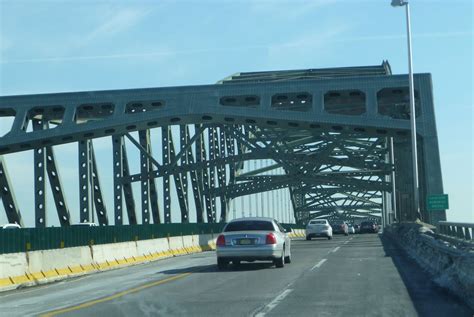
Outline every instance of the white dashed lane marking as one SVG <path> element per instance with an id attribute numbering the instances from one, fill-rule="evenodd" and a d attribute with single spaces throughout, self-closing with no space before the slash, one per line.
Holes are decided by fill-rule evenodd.
<path id="1" fill-rule="evenodd" d="M 268 304 L 264 307 L 262 311 L 256 314 L 255 317 L 262 317 L 264 316 L 272 310 L 287 296 L 294 290 L 292 289 L 286 289 L 276 297 Z"/>
<path id="2" fill-rule="evenodd" d="M 323 259 L 320 261 L 311 268 L 311 271 L 313 271 L 313 270 L 322 266 L 323 263 L 327 261 L 327 259 Z"/>

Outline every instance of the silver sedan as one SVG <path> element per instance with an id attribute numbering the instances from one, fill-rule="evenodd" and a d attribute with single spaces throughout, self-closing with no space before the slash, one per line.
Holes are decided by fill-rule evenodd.
<path id="1" fill-rule="evenodd" d="M 246 261 L 250 262 L 257 261 L 273 261 L 276 267 L 284 267 L 284 263 L 291 263 L 291 241 L 285 230 L 274 218 L 241 218 L 232 220 L 224 227 L 223 231 L 218 237 L 216 243 L 217 264 L 219 269 L 224 269 L 231 261 L 235 265 L 239 265 L 241 261 Z"/>

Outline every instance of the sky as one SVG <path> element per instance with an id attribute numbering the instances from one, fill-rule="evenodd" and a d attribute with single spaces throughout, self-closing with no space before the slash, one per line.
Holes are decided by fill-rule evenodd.
<path id="1" fill-rule="evenodd" d="M 236 72 L 352 66 L 378 65 L 388 59 L 394 74 L 408 73 L 405 9 L 390 7 L 390 0 L 271 0 L 127 1 L 52 1 L 0 0 L 0 95 L 6 95 L 209 84 Z M 450 207 L 447 213 L 448 220 L 474 222 L 473 149 L 474 128 L 473 99 L 473 2 L 469 0 L 419 0 L 410 2 L 413 40 L 413 63 L 415 73 L 432 73 L 436 119 L 445 193 L 449 194 Z M 6 156 L 9 172 L 19 197 L 33 197 L 25 180 L 31 169 L 31 158 L 16 154 Z M 77 168 L 73 161 L 61 170 L 64 183 L 75 183 Z M 76 149 L 68 145 L 62 145 L 58 154 L 65 162 Z M 20 205 L 25 214 L 32 208 L 32 202 L 22 198 Z M 98 140 L 94 145 L 106 153 L 108 141 Z M 7 123 L 0 121 L 0 136 L 5 133 Z M 5 222 L 5 215 L 0 211 L 0 222 Z M 70 205 L 76 204 L 77 198 L 71 197 Z"/>

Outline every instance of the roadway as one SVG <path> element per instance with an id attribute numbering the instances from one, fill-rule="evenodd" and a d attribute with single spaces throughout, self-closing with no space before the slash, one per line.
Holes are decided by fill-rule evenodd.
<path id="1" fill-rule="evenodd" d="M 0 294 L 0 311 L 2 316 L 25 316 L 34 315 L 57 316 L 276 316 L 473 316 L 474 312 L 456 298 L 434 285 L 428 276 L 396 247 L 376 234 L 348 236 L 335 236 L 333 240 L 315 239 L 311 241 L 299 240 L 292 241 L 292 252 L 293 262 L 280 270 L 266 263 L 245 263 L 238 267 L 230 266 L 227 270 L 218 271 L 215 264 L 215 252 L 209 252 L 172 258 L 121 269 L 94 274 L 47 285 L 8 292 Z"/>

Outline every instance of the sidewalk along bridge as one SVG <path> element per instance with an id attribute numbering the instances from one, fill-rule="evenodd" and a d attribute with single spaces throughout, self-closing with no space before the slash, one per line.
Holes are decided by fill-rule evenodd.
<path id="1" fill-rule="evenodd" d="M 17 152 L 32 153 L 34 166 L 30 184 L 35 193 L 30 197 L 22 197 L 22 201 L 34 201 L 35 227 L 48 227 L 47 206 L 54 205 L 61 226 L 72 225 L 71 214 L 81 222 L 97 221 L 101 225 L 145 224 L 179 222 L 213 223 L 224 222 L 236 216 L 236 210 L 262 216 L 271 216 L 283 221 L 304 224 L 311 218 L 320 217 L 350 220 L 373 219 L 386 223 L 416 219 L 413 209 L 408 84 L 408 75 L 393 75 L 387 61 L 378 66 L 239 73 L 211 85 L 8 96 L 0 96 L 0 119 L 3 134 L 0 139 L 0 189 L 4 212 L 9 222 L 24 225 L 22 217 L 34 212 L 22 208 L 15 197 L 15 171 L 7 168 L 10 158 Z M 430 74 L 415 74 L 415 89 L 420 178 L 420 198 L 423 221 L 435 224 L 445 218 L 445 210 L 426 211 L 425 199 L 428 194 L 443 193 L 443 189 Z M 77 183 L 79 195 L 77 206 L 72 206 L 66 198 L 77 193 L 66 193 L 58 152 L 65 143 L 77 143 L 77 176 L 66 175 Z M 101 161 L 96 155 L 93 140 L 104 137 L 110 138 L 110 159 L 107 163 L 113 171 L 109 176 L 100 171 Z M 137 160 L 131 159 L 131 152 L 136 153 Z M 48 196 L 55 204 L 47 204 Z"/>

